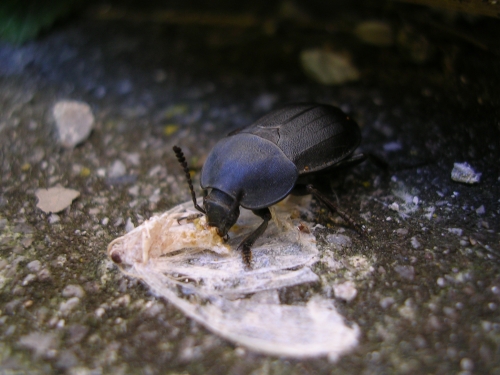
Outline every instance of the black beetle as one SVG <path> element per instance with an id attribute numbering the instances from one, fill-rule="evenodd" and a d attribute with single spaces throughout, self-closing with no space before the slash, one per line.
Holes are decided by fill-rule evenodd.
<path id="1" fill-rule="evenodd" d="M 205 193 L 202 209 L 197 203 L 186 161 L 181 149 L 175 145 L 173 149 L 186 174 L 195 208 L 206 215 L 208 225 L 216 227 L 219 235 L 225 237 L 239 217 L 239 206 L 249 209 L 264 220 L 261 225 L 247 236 L 238 247 L 242 252 L 244 262 L 249 268 L 251 263 L 251 248 L 256 240 L 266 229 L 271 216 L 268 207 L 280 201 L 290 194 L 312 194 L 320 201 L 336 212 L 357 230 L 361 229 L 349 216 L 338 210 L 337 206 L 311 183 L 324 180 L 321 175 L 332 170 L 357 164 L 366 159 L 364 154 L 352 155 L 362 139 L 358 125 L 338 108 L 328 105 L 305 103 L 289 105 L 271 112 L 250 125 L 235 131 L 219 141 L 211 151 L 202 169 L 201 186 Z"/>

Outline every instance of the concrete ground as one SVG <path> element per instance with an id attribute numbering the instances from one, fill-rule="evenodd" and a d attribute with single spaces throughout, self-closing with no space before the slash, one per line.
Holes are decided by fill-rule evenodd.
<path id="1" fill-rule="evenodd" d="M 328 374 L 500 374 L 500 167 L 500 24 L 498 20 L 450 13 L 396 3 L 374 4 L 265 2 L 203 5 L 111 2 L 95 3 L 23 46 L 0 45 L 0 368 L 2 373 L 136 374 Z M 388 171 L 368 162 L 352 169 L 334 191 L 341 207 L 369 230 L 367 240 L 313 202 L 313 220 L 323 226 L 314 231 L 320 250 L 340 260 L 359 255 L 371 264 L 363 274 L 347 263 L 338 273 L 325 273 L 320 262 L 315 271 L 323 277 L 318 284 L 284 288 L 279 297 L 290 304 L 307 302 L 309 294 L 325 288 L 325 284 L 352 281 L 358 294 L 351 300 L 330 296 L 347 323 L 360 328 L 359 346 L 335 362 L 323 357 L 308 359 L 266 356 L 220 338 L 185 316 L 171 304 L 152 295 L 145 285 L 120 273 L 106 255 L 107 244 L 154 214 L 191 198 L 172 150 L 173 144 L 181 144 L 193 169 L 198 193 L 198 173 L 212 145 L 230 131 L 248 124 L 283 103 L 313 101 L 337 105 L 359 122 L 363 137 L 360 149 L 389 162 Z M 95 118 L 92 132 L 75 147 L 61 145 L 53 107 L 64 100 L 77 100 L 89 105 Z M 335 64 L 326 58 L 315 75 L 309 61 L 301 66 L 301 52 L 314 48 L 326 54 L 340 53 L 351 73 L 349 81 L 328 86 L 319 82 Z M 80 193 L 70 206 L 55 215 L 38 209 L 36 191 L 60 185 Z M 476 183 L 459 182 L 451 178 L 454 162 L 470 164 Z M 333 242 L 331 234 L 342 234 L 351 240 L 344 247 Z M 365 32 L 358 26 L 375 19 L 382 22 Z"/>

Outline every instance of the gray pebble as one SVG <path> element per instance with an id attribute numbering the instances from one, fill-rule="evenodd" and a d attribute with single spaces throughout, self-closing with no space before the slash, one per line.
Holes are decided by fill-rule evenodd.
<path id="1" fill-rule="evenodd" d="M 481 215 L 485 214 L 485 209 L 484 205 L 482 205 L 476 209 L 476 214 Z"/>
<path id="2" fill-rule="evenodd" d="M 401 236 L 404 236 L 408 234 L 408 229 L 404 228 L 400 228 L 396 230 L 396 233 Z"/>
<path id="3" fill-rule="evenodd" d="M 33 261 L 28 263 L 27 266 L 28 270 L 32 272 L 37 272 L 41 270 L 41 263 L 39 260 L 35 260 Z"/>
<path id="4" fill-rule="evenodd" d="M 126 223 L 125 226 L 125 230 L 127 233 L 133 230 L 134 229 L 134 225 L 131 219 L 132 218 L 128 218 Z"/>
<path id="5" fill-rule="evenodd" d="M 70 284 L 65 287 L 62 292 L 62 296 L 65 298 L 74 297 L 82 298 L 85 294 L 85 293 L 82 287 L 78 285 Z"/>
<path id="6" fill-rule="evenodd" d="M 394 270 L 403 278 L 411 281 L 413 280 L 415 275 L 415 271 L 413 266 L 398 265 L 394 267 Z"/>
<path id="7" fill-rule="evenodd" d="M 32 350 L 35 357 L 49 357 L 51 351 L 58 348 L 59 344 L 59 337 L 55 333 L 51 332 L 49 333 L 33 332 L 29 334 L 19 338 L 19 345 L 27 348 Z"/>
<path id="8" fill-rule="evenodd" d="M 89 105 L 83 102 L 67 100 L 63 100 L 56 103 L 52 111 L 59 134 L 60 143 L 67 148 L 72 148 L 87 139 L 91 132 L 94 124 L 94 117 L 91 109 Z"/>
<path id="9" fill-rule="evenodd" d="M 124 176 L 126 173 L 126 167 L 124 163 L 120 160 L 115 160 L 108 169 L 107 173 L 109 179 L 118 178 Z"/>
<path id="10" fill-rule="evenodd" d="M 34 280 L 36 279 L 36 275 L 32 274 L 28 274 L 24 279 L 21 284 L 23 286 L 25 286 L 29 284 Z"/>
<path id="11" fill-rule="evenodd" d="M 477 172 L 466 162 L 462 163 L 454 163 L 454 166 L 451 175 L 452 180 L 468 184 L 474 184 L 479 182 L 482 174 Z"/>
<path id="12" fill-rule="evenodd" d="M 417 249 L 421 247 L 421 245 L 417 238 L 418 237 L 412 237 L 411 240 L 411 244 L 413 248 Z"/>
<path id="13" fill-rule="evenodd" d="M 463 232 L 464 231 L 460 228 L 448 228 L 448 230 L 449 232 L 458 236 L 462 236 Z"/>
<path id="14" fill-rule="evenodd" d="M 62 315 L 66 315 L 70 313 L 80 302 L 80 298 L 76 297 L 72 297 L 66 301 L 61 303 L 59 309 L 59 310 Z"/>
<path id="15" fill-rule="evenodd" d="M 333 245 L 335 248 L 340 249 L 348 247 L 351 247 L 352 243 L 351 238 L 345 235 L 339 234 L 328 234 L 326 238 L 327 242 Z"/>

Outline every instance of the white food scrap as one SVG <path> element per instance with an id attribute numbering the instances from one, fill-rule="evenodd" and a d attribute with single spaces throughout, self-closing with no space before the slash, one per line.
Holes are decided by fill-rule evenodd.
<path id="1" fill-rule="evenodd" d="M 354 348 L 358 343 L 359 329 L 356 324 L 347 325 L 344 318 L 337 312 L 333 300 L 316 295 L 306 303 L 282 304 L 278 296 L 279 288 L 301 284 L 318 282 L 319 278 L 309 267 L 318 261 L 318 251 L 314 235 L 298 228 L 302 225 L 312 226 L 299 218 L 290 220 L 290 213 L 300 211 L 303 206 L 290 202 L 273 206 L 273 219 L 264 235 L 258 239 L 252 251 L 253 257 L 253 270 L 246 270 L 239 252 L 234 250 L 245 236 L 263 221 L 250 211 L 243 209 L 237 224 L 230 233 L 231 240 L 225 244 L 213 228 L 207 227 L 204 216 L 179 220 L 196 213 L 190 201 L 159 216 L 153 217 L 122 237 L 115 240 L 108 246 L 108 255 L 128 275 L 141 279 L 158 295 L 168 300 L 189 316 L 217 334 L 240 345 L 261 353 L 299 358 L 326 356 L 332 361 Z"/>

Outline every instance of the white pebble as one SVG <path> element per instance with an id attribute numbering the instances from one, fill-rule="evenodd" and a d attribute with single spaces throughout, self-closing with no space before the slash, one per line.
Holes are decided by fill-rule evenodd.
<path id="1" fill-rule="evenodd" d="M 388 206 L 389 208 L 390 209 L 397 212 L 399 211 L 399 204 L 395 202 L 394 202 Z"/>
<path id="2" fill-rule="evenodd" d="M 452 180 L 468 184 L 473 184 L 479 182 L 482 174 L 477 172 L 466 162 L 462 163 L 454 163 L 454 166 L 451 175 Z"/>
<path id="3" fill-rule="evenodd" d="M 472 360 L 468 358 L 462 358 L 462 359 L 460 362 L 461 369 L 465 371 L 472 371 L 474 368 L 474 364 Z"/>
<path id="4" fill-rule="evenodd" d="M 357 290 L 354 283 L 351 281 L 346 281 L 345 283 L 339 284 L 333 286 L 335 297 L 339 298 L 348 302 L 352 301 L 356 296 L 357 294 Z"/>
<path id="5" fill-rule="evenodd" d="M 485 214 L 485 209 L 484 205 L 482 205 L 476 209 L 476 213 L 479 215 L 481 215 Z"/>
<path id="6" fill-rule="evenodd" d="M 55 104 L 52 111 L 59 134 L 60 143 L 67 148 L 72 148 L 85 140 L 89 136 L 94 124 L 94 117 L 91 109 L 89 105 L 83 102 L 67 100 L 63 100 Z"/>
<path id="7" fill-rule="evenodd" d="M 134 225 L 131 219 L 132 218 L 128 218 L 126 223 L 125 226 L 125 230 L 127 233 L 133 230 L 134 229 Z"/>
<path id="8" fill-rule="evenodd" d="M 40 271 L 41 267 L 41 263 L 39 260 L 36 260 L 29 262 L 27 265 L 28 270 L 32 272 L 36 272 Z"/>
<path id="9" fill-rule="evenodd" d="M 460 228 L 448 228 L 448 230 L 449 232 L 458 236 L 462 236 L 463 232 L 464 231 Z"/>
<path id="10" fill-rule="evenodd" d="M 73 297 L 77 297 L 82 298 L 85 294 L 85 293 L 82 287 L 78 285 L 70 284 L 65 287 L 62 292 L 62 296 L 65 298 Z"/>
<path id="11" fill-rule="evenodd" d="M 421 247 L 421 245 L 417 238 L 418 237 L 412 237 L 411 240 L 411 244 L 413 247 L 413 248 L 417 249 Z"/>
<path id="12" fill-rule="evenodd" d="M 49 189 L 40 189 L 36 190 L 35 194 L 38 200 L 37 207 L 46 213 L 57 213 L 65 209 L 70 206 L 73 200 L 80 196 L 79 190 L 68 189 L 58 185 Z M 54 218 L 55 222 L 58 222 L 57 218 Z M 56 214 L 51 216 L 57 216 Z"/>
<path id="13" fill-rule="evenodd" d="M 108 169 L 107 173 L 109 178 L 118 178 L 124 176 L 126 173 L 126 168 L 124 163 L 120 160 L 115 160 Z"/>

